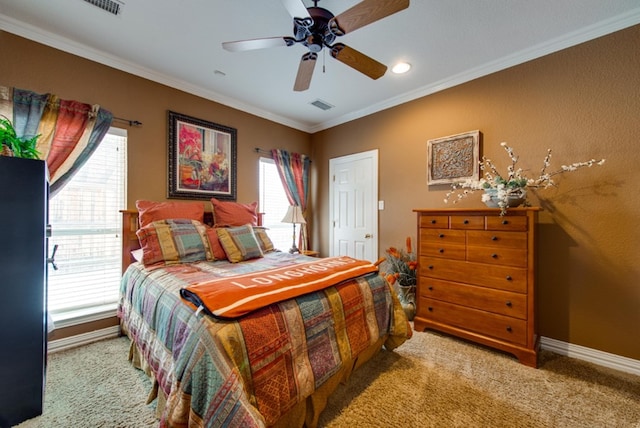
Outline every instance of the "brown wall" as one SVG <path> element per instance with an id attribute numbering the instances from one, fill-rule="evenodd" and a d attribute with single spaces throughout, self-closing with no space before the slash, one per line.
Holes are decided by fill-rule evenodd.
<path id="1" fill-rule="evenodd" d="M 479 129 L 483 136 L 483 154 L 505 169 L 509 160 L 499 143 L 509 142 L 520 156 L 519 166 L 535 174 L 541 167 L 547 148 L 553 148 L 552 166 L 556 166 L 595 158 L 606 158 L 605 166 L 582 170 L 558 176 L 559 187 L 541 191 L 531 198 L 533 204 L 542 206 L 539 231 L 538 308 L 540 333 L 544 336 L 640 360 L 640 228 L 637 223 L 640 212 L 640 201 L 635 188 L 640 179 L 640 151 L 638 147 L 640 127 L 640 25 L 629 29 L 577 46 L 313 135 L 313 161 L 323 167 L 318 170 L 317 182 L 328 183 L 328 163 L 331 158 L 374 149 L 379 149 L 379 198 L 385 201 L 385 210 L 379 212 L 380 252 L 390 246 L 403 246 L 405 236 L 416 237 L 416 217 L 411 209 L 448 207 L 443 201 L 448 186 L 426 186 L 426 140 Z M 315 230 L 323 253 L 328 253 L 328 186 L 320 185 L 316 197 Z M 456 207 L 482 206 L 479 194 L 474 194 Z"/>
<path id="2" fill-rule="evenodd" d="M 237 129 L 238 152 L 237 177 L 237 201 L 250 202 L 258 200 L 258 169 L 259 156 L 253 148 L 271 149 L 276 148 L 303 153 L 310 153 L 310 138 L 308 134 L 139 77 L 33 42 L 0 30 L 0 45 L 5 54 L 12 61 L 0 61 L 0 85 L 28 89 L 40 93 L 53 93 L 64 99 L 75 100 L 92 104 L 96 103 L 111 111 L 115 116 L 142 122 L 140 127 L 124 127 L 128 129 L 128 208 L 135 208 L 136 199 L 167 200 L 167 111 L 170 110 Z M 102 322 L 55 330 L 49 340 L 53 340 L 105 327 Z M 117 325 L 117 319 L 113 318 L 108 325 Z M 118 122 L 113 126 L 124 126 Z"/>
<path id="3" fill-rule="evenodd" d="M 308 134 L 202 98 L 33 42 L 0 30 L 0 45 L 5 52 L 10 53 L 11 61 L 0 61 L 0 85 L 17 87 L 41 93 L 53 93 L 64 99 L 70 99 L 92 104 L 96 103 L 111 111 L 117 117 L 143 122 L 142 127 L 130 127 L 114 122 L 114 126 L 122 126 L 128 129 L 128 208 L 134 208 L 136 199 L 166 200 L 167 188 L 167 113 L 168 110 L 238 129 L 237 201 L 250 202 L 258 199 L 258 166 L 259 156 L 253 149 L 259 147 L 265 149 L 279 148 L 308 154 L 310 150 L 310 138 Z"/>
<path id="4" fill-rule="evenodd" d="M 402 245 L 406 236 L 416 237 L 414 208 L 443 207 L 447 186 L 426 187 L 426 140 L 477 129 L 483 133 L 483 153 L 504 168 L 508 160 L 498 143 L 508 141 L 521 157 L 520 166 L 538 171 L 548 147 L 553 149 L 553 166 L 594 158 L 607 158 L 605 166 L 566 174 L 558 179 L 559 187 L 542 191 L 531 202 L 541 205 L 539 245 L 539 322 L 541 335 L 640 360 L 640 268 L 637 263 L 640 235 L 636 222 L 640 208 L 633 184 L 640 181 L 637 141 L 640 131 L 640 85 L 640 25 L 492 75 L 310 136 L 304 133 L 5 33 L 0 31 L 0 46 L 11 52 L 12 62 L 0 62 L 0 84 L 56 94 L 63 98 L 101 104 L 120 117 L 141 120 L 143 127 L 129 129 L 129 207 L 139 198 L 166 199 L 166 110 L 170 110 L 238 128 L 238 201 L 257 200 L 257 157 L 252 148 L 281 148 L 308 153 L 312 158 L 313 247 L 328 255 L 328 167 L 330 158 L 375 149 L 379 149 L 380 199 L 385 201 L 385 210 L 379 213 L 381 251 L 391 245 Z M 473 195 L 460 206 L 481 206 L 479 195 Z"/>

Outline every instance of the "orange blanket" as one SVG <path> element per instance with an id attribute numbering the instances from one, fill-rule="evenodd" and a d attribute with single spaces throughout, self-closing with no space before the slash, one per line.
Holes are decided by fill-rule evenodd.
<path id="1" fill-rule="evenodd" d="M 348 257 L 332 257 L 293 265 L 224 278 L 215 278 L 202 283 L 191 285 L 180 290 L 181 297 L 186 300 L 199 310 L 219 318 L 236 318 L 267 305 L 323 289 L 353 278 L 374 272 L 379 269 L 369 262 Z"/>

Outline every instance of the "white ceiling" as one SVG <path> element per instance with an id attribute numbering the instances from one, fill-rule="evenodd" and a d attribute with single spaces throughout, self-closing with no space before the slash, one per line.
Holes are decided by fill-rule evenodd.
<path id="1" fill-rule="evenodd" d="M 153 80 L 306 132 L 316 132 L 553 52 L 640 23 L 640 0 L 412 0 L 409 8 L 341 37 L 337 40 L 389 66 L 402 59 L 413 66 L 408 74 L 395 75 L 389 71 L 380 79 L 372 80 L 331 57 L 326 48 L 320 53 L 309 91 L 293 92 L 299 59 L 307 49 L 300 45 L 232 53 L 222 49 L 221 42 L 292 35 L 292 19 L 280 0 L 124 0 L 120 15 L 114 16 L 82 0 L 0 0 L 0 29 Z M 317 4 L 339 15 L 360 0 L 322 0 Z M 318 99 L 336 107 L 324 112 L 309 103 Z M 303 0 L 306 7 L 313 6 L 313 1 Z"/>

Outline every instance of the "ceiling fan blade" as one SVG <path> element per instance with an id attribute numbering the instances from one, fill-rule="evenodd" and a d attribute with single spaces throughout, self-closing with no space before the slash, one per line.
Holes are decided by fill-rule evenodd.
<path id="1" fill-rule="evenodd" d="M 329 24 L 332 31 L 337 35 L 341 35 L 349 33 L 364 26 L 386 17 L 409 7 L 409 0 L 364 0 L 351 8 L 333 18 Z"/>
<path id="2" fill-rule="evenodd" d="M 281 0 L 283 4 L 289 13 L 293 18 L 311 18 L 308 11 L 302 0 Z"/>
<path id="3" fill-rule="evenodd" d="M 334 58 L 375 80 L 381 77 L 386 73 L 387 67 L 383 64 L 371 58 L 364 54 L 341 43 L 337 43 L 331 47 L 331 54 Z"/>
<path id="4" fill-rule="evenodd" d="M 293 45 L 296 41 L 291 37 L 286 36 L 284 37 L 278 37 L 255 39 L 227 42 L 222 42 L 222 47 L 226 50 L 232 52 L 237 52 L 267 48 Z"/>
<path id="5" fill-rule="evenodd" d="M 312 52 L 308 52 L 303 55 L 300 62 L 296 79 L 294 86 L 294 91 L 304 91 L 309 88 L 317 58 L 317 54 Z"/>

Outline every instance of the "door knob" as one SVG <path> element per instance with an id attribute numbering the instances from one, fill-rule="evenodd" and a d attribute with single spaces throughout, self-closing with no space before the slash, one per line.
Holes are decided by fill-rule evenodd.
<path id="1" fill-rule="evenodd" d="M 366 234 L 365 237 L 365 239 L 369 239 L 373 237 L 373 235 L 371 234 Z"/>

